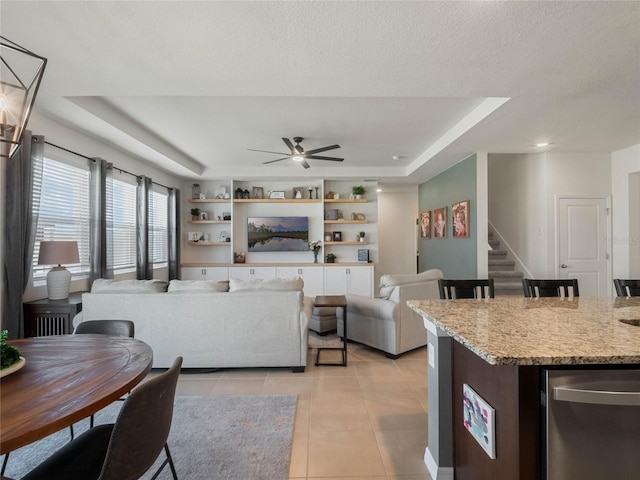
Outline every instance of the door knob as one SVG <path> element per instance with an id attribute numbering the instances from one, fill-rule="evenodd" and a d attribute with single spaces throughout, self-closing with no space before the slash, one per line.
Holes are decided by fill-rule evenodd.
<path id="1" fill-rule="evenodd" d="M 561 268 L 566 269 L 564 268 L 568 268 L 569 267 L 565 264 L 563 264 L 562 263 Z"/>

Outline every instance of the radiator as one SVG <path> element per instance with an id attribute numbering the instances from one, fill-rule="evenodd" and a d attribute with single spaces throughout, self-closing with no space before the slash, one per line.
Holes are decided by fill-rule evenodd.
<path id="1" fill-rule="evenodd" d="M 53 315 L 49 314 L 49 315 L 36 316 L 35 320 L 36 322 L 36 336 L 40 336 L 61 335 L 71 333 L 67 331 L 68 315 L 64 314 L 60 315 Z"/>

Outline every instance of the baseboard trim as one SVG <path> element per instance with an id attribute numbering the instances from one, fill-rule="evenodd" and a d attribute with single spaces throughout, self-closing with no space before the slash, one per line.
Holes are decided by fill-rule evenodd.
<path id="1" fill-rule="evenodd" d="M 425 449 L 424 461 L 431 476 L 433 480 L 454 480 L 454 467 L 439 467 L 434 459 L 431 454 L 428 447 Z"/>

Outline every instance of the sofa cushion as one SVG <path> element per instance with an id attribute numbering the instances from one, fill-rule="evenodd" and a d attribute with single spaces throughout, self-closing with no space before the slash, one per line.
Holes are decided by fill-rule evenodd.
<path id="1" fill-rule="evenodd" d="M 95 279 L 92 285 L 91 293 L 119 294 L 120 293 L 160 293 L 167 291 L 168 282 L 156 279 L 152 280 L 124 280 L 118 281 L 110 279 Z"/>
<path id="2" fill-rule="evenodd" d="M 442 272 L 438 269 L 431 269 L 417 274 L 383 275 L 380 280 L 379 297 L 385 299 L 389 299 L 395 287 L 399 285 L 424 282 L 436 280 L 442 278 Z"/>
<path id="3" fill-rule="evenodd" d="M 200 293 L 223 292 L 229 292 L 229 281 L 198 280 L 171 280 L 168 287 L 168 293 Z"/>
<path id="4" fill-rule="evenodd" d="M 299 277 L 288 279 L 278 278 L 265 280 L 259 279 L 247 280 L 232 278 L 229 281 L 229 292 L 260 290 L 285 291 L 303 291 L 304 281 Z"/>

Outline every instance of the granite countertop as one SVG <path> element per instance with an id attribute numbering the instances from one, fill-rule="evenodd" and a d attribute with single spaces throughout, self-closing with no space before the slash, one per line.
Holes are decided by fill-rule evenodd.
<path id="1" fill-rule="evenodd" d="M 408 302 L 409 307 L 424 317 L 425 321 L 432 323 L 492 365 L 567 365 L 590 364 L 640 364 L 640 297 L 618 298 L 528 298 L 503 296 L 494 299 L 478 300 L 417 300 Z M 631 321 L 626 324 L 619 320 Z"/>

